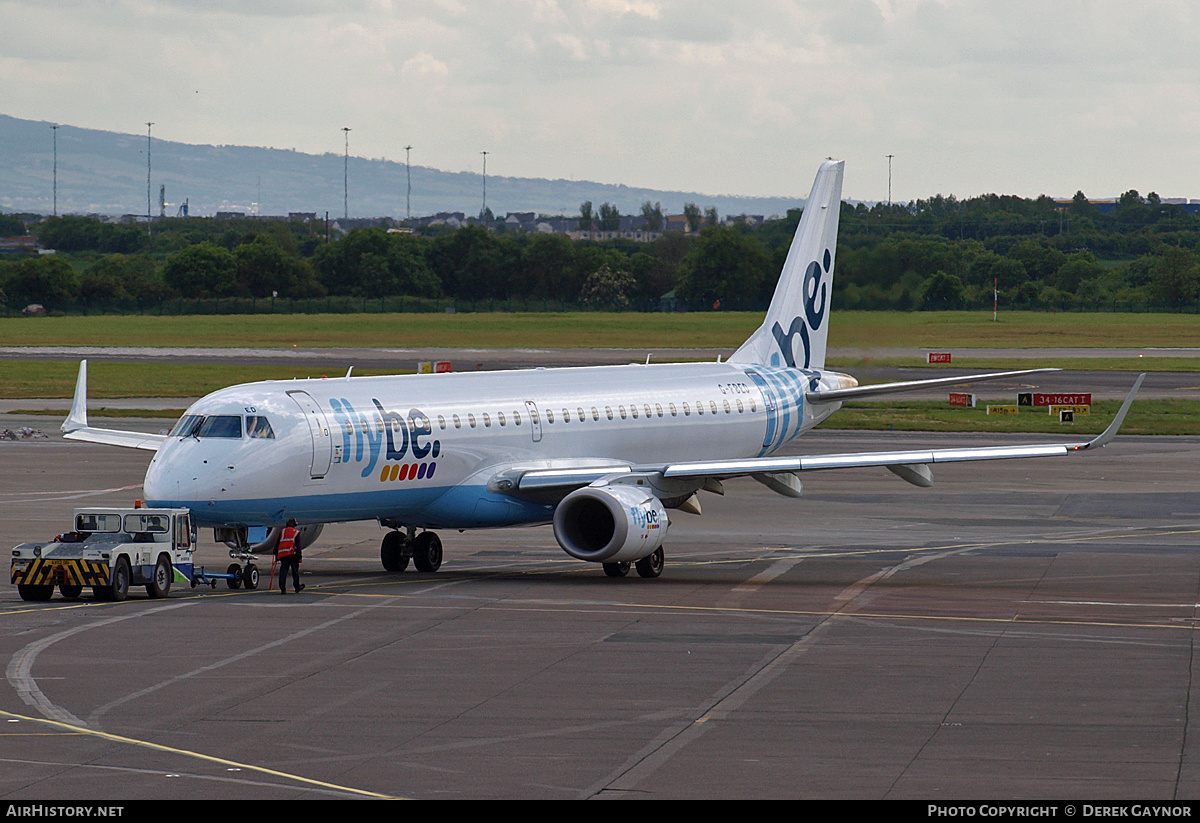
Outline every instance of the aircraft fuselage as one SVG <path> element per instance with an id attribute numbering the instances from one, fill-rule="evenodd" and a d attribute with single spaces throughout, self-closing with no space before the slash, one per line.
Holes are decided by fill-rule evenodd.
<path id="1" fill-rule="evenodd" d="M 854 385 L 853 378 L 829 372 L 723 363 L 668 364 L 260 382 L 236 386 L 210 394 L 193 404 L 151 462 L 143 485 L 148 505 L 188 507 L 200 524 L 274 526 L 294 516 L 301 524 L 373 519 L 421 527 L 465 528 L 548 522 L 553 517 L 554 505 L 488 491 L 487 483 L 499 470 L 572 466 L 573 460 L 593 466 L 611 460 L 613 467 L 766 455 L 837 410 L 839 403 L 806 404 L 804 390 Z"/>

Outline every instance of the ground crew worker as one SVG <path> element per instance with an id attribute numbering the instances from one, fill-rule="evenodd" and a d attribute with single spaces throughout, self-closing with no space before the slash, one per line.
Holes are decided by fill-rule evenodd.
<path id="1" fill-rule="evenodd" d="M 297 543 L 298 531 L 295 518 L 291 518 L 286 523 L 275 549 L 275 555 L 280 564 L 279 577 L 281 593 L 286 594 L 286 583 L 289 567 L 291 571 L 295 592 L 300 593 L 306 587 L 299 581 L 299 564 L 301 560 L 301 552 Z"/>

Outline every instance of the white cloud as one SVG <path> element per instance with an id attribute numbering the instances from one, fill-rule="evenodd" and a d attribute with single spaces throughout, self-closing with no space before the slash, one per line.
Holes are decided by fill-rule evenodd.
<path id="1" fill-rule="evenodd" d="M 510 0 L 484 4 L 453 0 L 272 0 L 248 5 L 230 0 L 57 0 L 0 0 L 0 110 L 10 115 L 133 132 L 149 119 L 160 136 L 199 142 L 283 145 L 316 152 L 341 150 L 342 126 L 352 127 L 352 151 L 368 156 L 398 156 L 398 146 L 414 143 L 414 161 L 457 171 L 471 166 L 485 147 L 496 174 L 585 177 L 641 185 L 748 194 L 804 194 L 817 160 L 830 154 L 848 158 L 847 193 L 868 199 L 886 196 L 886 154 L 895 153 L 895 197 L 996 190 L 1028 195 L 1156 189 L 1200 197 L 1200 174 L 1187 139 L 1200 121 L 1200 67 L 1196 63 L 1200 10 L 1185 0 L 1133 4 L 1111 0 L 1014 0 L 1002 4 L 978 0 L 769 0 L 749 5 L 710 0 Z"/>

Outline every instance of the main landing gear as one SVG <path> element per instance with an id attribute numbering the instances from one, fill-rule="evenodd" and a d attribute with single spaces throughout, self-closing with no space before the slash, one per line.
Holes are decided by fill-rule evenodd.
<path id="1" fill-rule="evenodd" d="M 633 565 L 640 577 L 647 578 L 656 578 L 660 576 L 663 570 L 665 562 L 664 550 L 660 547 L 651 554 L 637 561 L 633 564 L 629 562 L 622 562 L 604 563 L 603 568 L 606 576 L 618 578 L 626 576 Z"/>
<path id="2" fill-rule="evenodd" d="M 407 531 L 394 530 L 387 533 L 383 539 L 381 547 L 381 561 L 386 571 L 401 572 L 408 568 L 410 559 L 418 572 L 435 572 L 440 568 L 443 557 L 442 545 L 439 537 L 433 531 L 424 531 L 419 534 L 415 534 L 415 527 L 408 527 Z"/>

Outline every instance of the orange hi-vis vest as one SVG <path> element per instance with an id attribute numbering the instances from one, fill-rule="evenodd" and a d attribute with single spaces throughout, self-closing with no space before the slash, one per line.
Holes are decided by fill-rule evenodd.
<path id="1" fill-rule="evenodd" d="M 285 527 L 279 540 L 276 553 L 277 557 L 281 559 L 292 556 L 295 552 L 295 541 L 298 530 L 293 527 Z"/>

